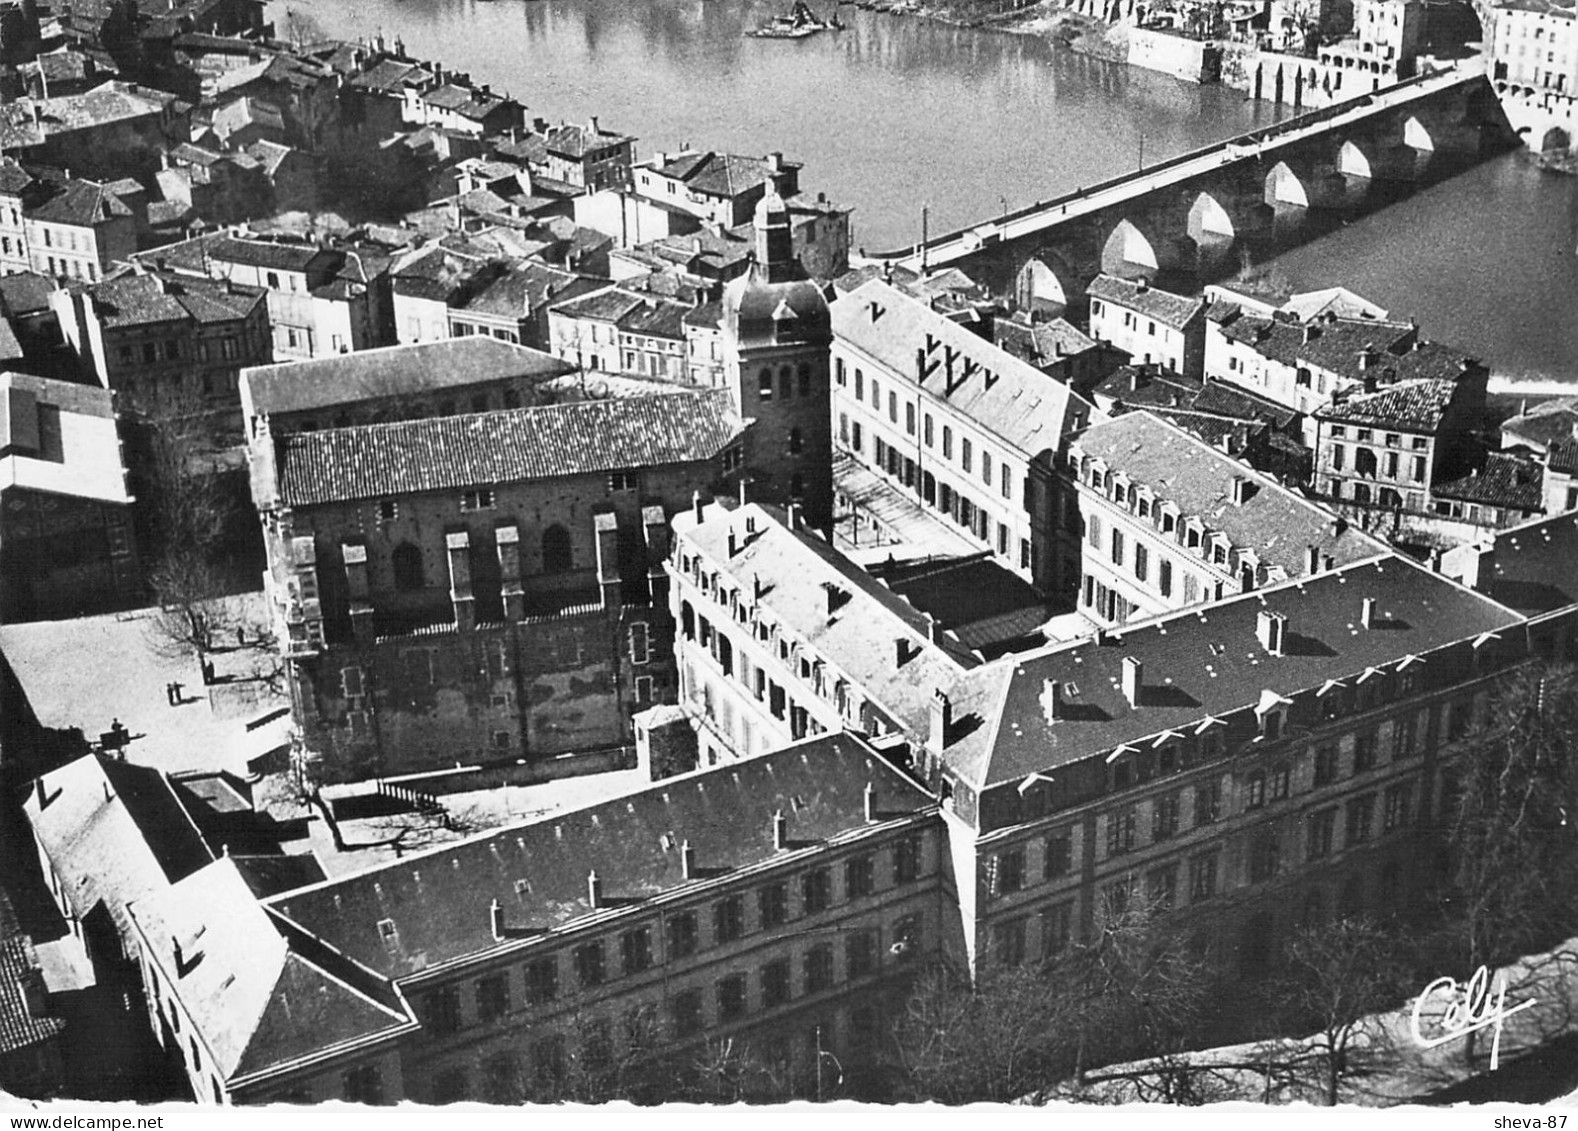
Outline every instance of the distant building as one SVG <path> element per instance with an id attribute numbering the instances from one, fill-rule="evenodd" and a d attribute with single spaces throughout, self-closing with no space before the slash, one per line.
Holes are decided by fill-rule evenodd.
<path id="1" fill-rule="evenodd" d="M 504 341 L 545 349 L 551 340 L 551 307 L 597 290 L 604 285 L 602 280 L 529 260 L 502 264 L 489 276 L 469 275 L 469 284 L 446 305 L 449 334 L 454 337 L 485 335 Z"/>
<path id="2" fill-rule="evenodd" d="M 17 373 L 0 373 L 0 614 L 7 622 L 82 615 L 128 604 L 141 590 L 142 576 L 137 559 L 131 507 L 111 394 L 100 389 Z"/>
<path id="3" fill-rule="evenodd" d="M 1129 280 L 1101 274 L 1086 288 L 1090 306 L 1090 337 L 1128 353 L 1131 363 L 1152 363 L 1188 378 L 1198 378 L 1203 374 L 1205 350 L 1205 303 L 1201 300 L 1177 295 L 1151 287 L 1145 279 Z"/>
<path id="4" fill-rule="evenodd" d="M 635 194 L 667 207 L 674 207 L 729 229 L 750 221 L 757 205 L 770 188 L 786 200 L 799 194 L 799 163 L 785 161 L 779 152 L 758 158 L 711 152 L 686 151 L 675 154 L 660 154 L 633 167 Z"/>
<path id="5" fill-rule="evenodd" d="M 547 176 L 583 191 L 597 191 L 610 188 L 625 189 L 630 188 L 635 138 L 602 128 L 594 115 L 587 125 L 565 123 L 540 130 L 543 154 L 542 167 Z"/>
<path id="6" fill-rule="evenodd" d="M 137 250 L 137 224 L 133 212 L 106 184 L 70 178 L 51 184 L 32 204 L 24 207 L 23 216 L 32 270 L 42 274 L 90 281 L 99 280 L 115 261 L 126 259 Z"/>
<path id="7" fill-rule="evenodd" d="M 431 88 L 421 89 L 406 86 L 402 92 L 404 118 L 407 123 L 456 130 L 473 136 L 502 135 L 521 128 L 525 108 L 506 95 L 495 95 L 488 85 L 472 86 L 468 76 L 449 76 Z"/>
<path id="8" fill-rule="evenodd" d="M 21 99 L 0 110 L 0 146 L 20 159 L 55 166 L 85 177 L 113 177 L 156 170 L 160 154 L 189 139 L 189 108 L 174 95 L 144 85 L 112 80 L 84 93 L 63 95 L 41 100 Z"/>
<path id="9" fill-rule="evenodd" d="M 1061 317 L 1039 322 L 1026 318 L 1000 317 L 993 320 L 992 338 L 998 347 L 1086 396 L 1097 381 L 1114 369 L 1121 359 L 1116 350 L 1107 349 Z"/>

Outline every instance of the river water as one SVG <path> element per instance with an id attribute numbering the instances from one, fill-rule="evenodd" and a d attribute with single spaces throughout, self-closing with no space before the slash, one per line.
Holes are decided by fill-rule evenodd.
<path id="1" fill-rule="evenodd" d="M 796 41 L 755 40 L 743 34 L 790 3 L 777 0 L 291 0 L 287 7 L 335 37 L 399 34 L 410 52 L 468 72 L 525 102 L 529 115 L 555 120 L 598 116 L 604 126 L 635 134 L 642 157 L 685 144 L 757 155 L 776 150 L 805 164 L 801 185 L 851 207 L 855 246 L 887 251 L 920 238 L 923 206 L 935 235 L 1126 171 L 1276 121 L 1279 111 L 1235 93 L 1084 57 L 1035 39 L 841 8 L 848 29 Z M 1543 175 L 1509 156 L 1385 210 L 1275 261 L 1291 282 L 1312 288 L 1343 282 L 1402 316 L 1416 316 L 1427 335 L 1481 353 L 1499 374 L 1578 376 L 1578 179 Z M 287 4 L 276 3 L 270 15 L 284 29 Z"/>

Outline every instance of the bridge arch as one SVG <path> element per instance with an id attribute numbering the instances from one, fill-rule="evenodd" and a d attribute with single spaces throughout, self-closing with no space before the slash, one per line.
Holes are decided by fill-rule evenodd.
<path id="1" fill-rule="evenodd" d="M 1236 237 L 1237 233 L 1229 213 L 1214 196 L 1206 192 L 1200 192 L 1191 206 L 1187 221 L 1188 235 L 1197 243 L 1230 241 Z"/>
<path id="2" fill-rule="evenodd" d="M 1348 140 L 1343 143 L 1338 156 L 1338 171 L 1345 176 L 1369 179 L 1373 177 L 1372 164 L 1367 154 L 1353 140 Z"/>
<path id="3" fill-rule="evenodd" d="M 1309 195 L 1304 184 L 1285 162 L 1278 162 L 1266 177 L 1265 184 L 1265 202 L 1274 206 L 1291 206 L 1309 208 Z"/>
<path id="4" fill-rule="evenodd" d="M 1159 272 L 1160 266 L 1155 246 L 1149 238 L 1127 218 L 1117 224 L 1105 242 L 1101 256 L 1101 268 L 1103 273 L 1127 277 L 1148 276 Z"/>
<path id="5" fill-rule="evenodd" d="M 1015 297 L 1020 307 L 1030 310 L 1054 310 L 1058 313 L 1069 305 L 1071 294 L 1081 293 L 1076 275 L 1055 252 L 1043 248 L 1030 257 L 1019 270 L 1015 282 Z"/>
<path id="6" fill-rule="evenodd" d="M 1435 148 L 1433 140 L 1428 130 L 1417 116 L 1410 116 L 1404 124 L 1403 138 L 1405 146 L 1420 152 L 1427 153 L 1433 152 Z"/>

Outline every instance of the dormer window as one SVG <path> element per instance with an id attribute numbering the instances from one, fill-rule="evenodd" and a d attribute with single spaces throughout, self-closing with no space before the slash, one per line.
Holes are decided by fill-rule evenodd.
<path id="1" fill-rule="evenodd" d="M 1282 737 L 1285 727 L 1287 707 L 1291 706 L 1291 701 L 1267 688 L 1262 691 L 1260 699 L 1255 709 L 1257 718 L 1260 738 L 1267 742 L 1274 742 Z"/>
<path id="2" fill-rule="evenodd" d="M 1322 718 L 1328 720 L 1339 717 L 1345 710 L 1347 698 L 1347 687 L 1340 682 L 1333 680 L 1326 683 L 1316 694 L 1320 704 Z"/>

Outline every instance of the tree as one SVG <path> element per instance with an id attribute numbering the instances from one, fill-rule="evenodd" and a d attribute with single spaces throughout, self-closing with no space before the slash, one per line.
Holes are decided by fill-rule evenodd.
<path id="1" fill-rule="evenodd" d="M 1578 680 L 1571 665 L 1537 665 L 1520 669 L 1501 681 L 1483 718 L 1445 748 L 1442 756 L 1447 787 L 1443 815 L 1447 836 L 1449 930 L 1457 937 L 1469 971 L 1483 965 L 1495 966 L 1570 930 L 1578 917 L 1578 831 L 1573 822 L 1578 809 Z M 1465 1051 L 1473 1056 L 1472 1036 Z"/>
<path id="2" fill-rule="evenodd" d="M 1314 1028 L 1313 1036 L 1305 1041 L 1266 1046 L 1266 1059 L 1305 1078 L 1328 1106 L 1336 1106 L 1344 1082 L 1360 1075 L 1387 1050 L 1385 1032 L 1370 1016 L 1395 1004 L 1411 984 L 1406 966 L 1399 956 L 1401 940 L 1368 918 L 1344 918 L 1333 924 L 1310 925 L 1298 930 L 1285 945 L 1283 966 L 1271 991 L 1283 1031 Z"/>

